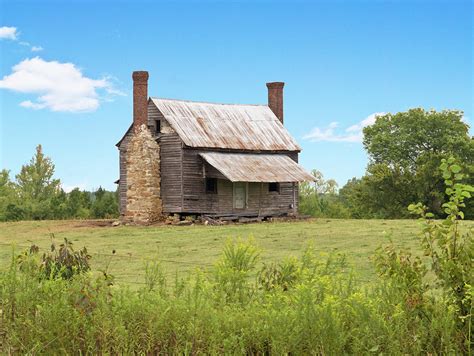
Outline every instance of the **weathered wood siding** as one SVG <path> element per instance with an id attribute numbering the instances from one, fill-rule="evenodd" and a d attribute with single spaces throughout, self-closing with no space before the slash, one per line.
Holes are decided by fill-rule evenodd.
<path id="1" fill-rule="evenodd" d="M 184 148 L 182 157 L 183 161 L 183 208 L 182 212 L 193 213 L 222 214 L 276 215 L 280 214 L 293 213 L 292 205 L 298 202 L 298 184 L 293 189 L 293 183 L 280 183 L 280 192 L 268 192 L 268 183 L 247 183 L 247 205 L 245 209 L 235 209 L 233 203 L 234 187 L 233 183 L 229 181 L 218 171 L 213 167 L 206 163 L 199 155 L 202 150 Z M 209 177 L 218 178 L 217 193 L 206 193 L 205 188 L 205 176 Z M 297 152 L 286 153 L 291 158 L 297 162 L 298 156 Z"/>
<path id="2" fill-rule="evenodd" d="M 160 121 L 160 133 L 157 137 L 160 148 L 161 191 L 161 197 L 163 204 L 163 213 L 177 213 L 182 212 L 182 158 L 182 141 L 169 124 L 162 114 L 150 100 L 148 107 L 148 126 L 152 132 L 156 132 L 156 120 Z"/>
<path id="3" fill-rule="evenodd" d="M 131 131 L 130 128 L 120 143 L 119 147 L 119 212 L 121 216 L 125 216 L 127 201 L 127 181 L 126 158 L 126 152 L 127 148 L 131 135 Z"/>
<path id="4" fill-rule="evenodd" d="M 163 203 L 163 212 L 168 213 L 175 213 L 182 212 L 183 193 L 182 192 L 182 142 L 178 135 L 175 133 L 173 134 L 162 134 L 159 139 L 159 143 L 161 150 L 161 195 Z"/>

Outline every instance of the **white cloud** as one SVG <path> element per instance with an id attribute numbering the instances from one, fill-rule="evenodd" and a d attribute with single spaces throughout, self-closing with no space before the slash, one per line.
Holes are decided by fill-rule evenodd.
<path id="1" fill-rule="evenodd" d="M 376 117 L 384 115 L 386 114 L 382 112 L 378 112 L 370 115 L 358 123 L 350 126 L 345 129 L 342 133 L 337 133 L 336 128 L 340 125 L 336 122 L 331 122 L 326 128 L 322 128 L 316 127 L 311 130 L 309 134 L 302 137 L 305 139 L 314 142 L 319 142 L 323 141 L 330 142 L 362 142 L 363 136 L 362 131 L 364 127 L 372 125 L 376 121 Z"/>
<path id="2" fill-rule="evenodd" d="M 44 48 L 40 46 L 32 46 L 31 49 L 32 52 L 38 52 L 43 50 Z"/>
<path id="3" fill-rule="evenodd" d="M 103 90 L 108 96 L 110 101 L 110 95 L 115 94 L 113 86 L 108 78 L 96 79 L 87 78 L 73 63 L 61 63 L 57 61 L 46 61 L 38 57 L 34 58 L 24 60 L 13 67 L 10 75 L 4 76 L 0 83 L 0 88 L 6 89 L 22 93 L 40 95 L 33 101 L 27 100 L 20 103 L 21 106 L 34 109 L 48 109 L 52 111 L 71 112 L 83 112 L 96 110 L 99 106 L 102 99 L 99 95 L 98 91 Z"/>
<path id="4" fill-rule="evenodd" d="M 87 184 L 85 183 L 78 183 L 80 184 L 71 185 L 65 184 L 61 184 L 61 188 L 67 193 L 68 193 L 77 188 L 81 191 L 86 190 L 87 188 Z"/>
<path id="5" fill-rule="evenodd" d="M 16 40 L 18 35 L 17 29 L 16 27 L 12 27 L 2 26 L 4 27 L 0 27 L 0 39 L 3 39 Z"/>

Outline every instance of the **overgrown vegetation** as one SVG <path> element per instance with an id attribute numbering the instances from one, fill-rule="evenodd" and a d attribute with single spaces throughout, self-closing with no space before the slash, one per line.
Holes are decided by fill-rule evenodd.
<path id="1" fill-rule="evenodd" d="M 317 170 L 312 170 L 311 173 L 314 178 L 314 182 L 302 182 L 299 186 L 299 213 L 305 215 L 315 217 L 340 218 L 348 218 L 352 216 L 349 210 L 343 203 L 338 192 L 338 185 L 336 181 L 332 179 L 326 180 L 321 172 Z"/>
<path id="2" fill-rule="evenodd" d="M 449 199 L 444 191 L 443 176 L 437 168 L 441 160 L 453 156 L 467 169 L 463 178 L 465 183 L 474 184 L 474 141 L 469 132 L 469 126 L 463 120 L 463 113 L 459 111 L 447 110 L 439 112 L 420 109 L 412 109 L 405 112 L 378 116 L 374 124 L 364 128 L 364 145 L 369 157 L 369 164 L 363 178 L 352 178 L 339 190 L 334 180 L 325 180 L 320 172 L 312 170 L 316 183 L 303 183 L 300 188 L 300 210 L 302 214 L 318 217 L 370 219 L 370 218 L 389 219 L 409 218 L 410 214 L 405 207 L 418 201 L 427 206 L 436 217 L 443 219 L 446 215 L 442 205 Z M 474 203 L 470 203 L 464 208 L 465 218 L 474 220 Z"/>
<path id="3" fill-rule="evenodd" d="M 464 122 L 462 112 L 453 110 L 437 111 L 426 111 L 420 108 L 397 113 L 379 116 L 374 124 L 364 128 L 364 146 L 369 156 L 369 164 L 365 175 L 361 179 L 353 178 L 339 191 L 342 202 L 350 211 L 353 218 L 406 218 L 410 216 L 405 207 L 414 202 L 420 202 L 428 208 L 438 219 L 446 216 L 443 205 L 448 199 L 444 191 L 443 176 L 437 168 L 441 160 L 453 156 L 466 168 L 465 183 L 474 184 L 474 141 L 469 132 L 469 125 Z M 465 218 L 474 219 L 474 202 L 464 208 Z"/>
<path id="4" fill-rule="evenodd" d="M 35 154 L 29 164 L 23 166 L 15 181 L 11 181 L 7 170 L 1 170 L 0 175 L 0 221 L 36 220 L 53 219 L 65 219 L 112 218 L 118 216 L 118 200 L 117 193 L 108 191 L 100 188 L 93 192 L 80 191 L 77 187 L 67 194 L 62 188 L 60 180 L 54 178 L 54 165 L 50 158 L 45 156 L 40 145 L 38 145 Z"/>
<path id="5" fill-rule="evenodd" d="M 174 353 L 307 354 L 472 354 L 472 308 L 473 230 L 460 234 L 459 224 L 465 199 L 470 198 L 473 187 L 459 182 L 463 177 L 459 166 L 452 159 L 442 163 L 449 201 L 443 206 L 448 216 L 444 222 L 433 221 L 422 205 L 411 205 L 411 211 L 421 214 L 424 226 L 421 242 L 430 261 L 397 250 L 392 245 L 378 251 L 374 258 L 381 278 L 370 287 L 357 284 L 342 255 L 318 255 L 310 245 L 299 258 L 288 258 L 280 262 L 258 267 L 259 249 L 252 241 L 229 241 L 220 259 L 208 272 L 196 270 L 191 277 L 177 278 L 169 285 L 159 262 L 148 265 L 143 287 L 136 291 L 112 285 L 106 277 L 77 269 L 71 279 L 56 275 L 51 278 L 41 278 L 41 271 L 33 264 L 25 264 L 31 268 L 19 268 L 17 258 L 13 258 L 10 270 L 0 273 L 0 351 L 6 353 L 50 353 L 113 354 L 134 353 L 141 354 Z M 434 270 L 435 282 L 427 280 L 425 275 L 428 269 Z"/>

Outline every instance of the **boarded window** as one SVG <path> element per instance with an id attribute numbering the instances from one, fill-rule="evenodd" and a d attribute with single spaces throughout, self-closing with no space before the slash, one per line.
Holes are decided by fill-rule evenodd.
<path id="1" fill-rule="evenodd" d="M 215 178 L 206 178 L 205 184 L 206 186 L 206 193 L 214 194 L 217 193 L 217 179 Z"/>
<path id="2" fill-rule="evenodd" d="M 268 188 L 269 188 L 269 192 L 275 192 L 279 193 L 280 191 L 280 184 L 276 182 L 271 182 L 273 183 L 269 183 Z"/>

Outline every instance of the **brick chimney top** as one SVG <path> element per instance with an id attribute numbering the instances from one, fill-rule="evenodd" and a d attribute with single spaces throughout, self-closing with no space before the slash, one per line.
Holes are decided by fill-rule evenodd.
<path id="1" fill-rule="evenodd" d="M 134 71 L 132 75 L 133 80 L 136 81 L 148 81 L 149 75 L 150 74 L 146 71 Z"/>
<path id="2" fill-rule="evenodd" d="M 282 89 L 284 87 L 285 83 L 283 82 L 268 82 L 270 83 L 266 83 L 267 88 L 270 89 Z"/>
<path id="3" fill-rule="evenodd" d="M 147 126 L 148 116 L 148 81 L 149 75 L 147 71 L 134 71 L 132 75 L 133 81 L 133 125 L 135 130 L 137 130 L 143 125 Z"/>
<path id="4" fill-rule="evenodd" d="M 283 125 L 283 92 L 284 82 L 271 82 L 266 84 L 268 91 L 268 106 L 274 113 Z"/>

